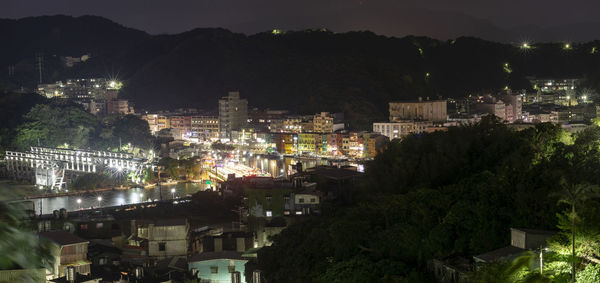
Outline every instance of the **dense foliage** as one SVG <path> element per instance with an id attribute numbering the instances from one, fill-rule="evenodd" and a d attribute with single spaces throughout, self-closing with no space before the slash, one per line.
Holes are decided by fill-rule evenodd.
<path id="1" fill-rule="evenodd" d="M 116 174 L 104 173 L 88 173 L 76 177 L 69 186 L 75 190 L 90 190 L 100 188 L 108 188 L 122 185 L 126 184 L 128 180 L 125 176 Z"/>
<path id="2" fill-rule="evenodd" d="M 28 94 L 0 94 L 0 118 L 4 118 L 6 127 L 0 128 L 0 154 L 7 150 L 28 150 L 30 146 L 61 147 L 80 149 L 110 150 L 114 151 L 119 150 L 119 145 L 123 145 L 120 149 L 129 151 L 150 150 L 154 148 L 154 140 L 150 133 L 148 123 L 136 116 L 130 115 L 106 118 L 102 120 L 98 117 L 87 112 L 79 105 L 71 103 L 65 100 L 57 99 L 48 100 L 38 95 Z"/>
<path id="3" fill-rule="evenodd" d="M 260 267 L 272 282 L 361 282 L 396 281 L 416 282 L 432 280 L 426 274 L 426 260 L 455 255 L 471 256 L 509 245 L 509 227 L 519 227 L 554 230 L 561 228 L 558 216 L 571 207 L 558 202 L 564 198 L 564 184 L 600 184 L 600 127 L 593 127 L 573 136 L 550 124 L 542 124 L 520 131 L 514 131 L 492 119 L 485 119 L 475 126 L 451 128 L 446 132 L 412 136 L 400 142 L 392 142 L 386 151 L 367 167 L 366 181 L 355 199 L 356 203 L 349 207 L 340 207 L 327 215 L 294 225 L 275 237 L 275 245 L 262 249 L 259 255 Z M 589 199 L 585 218 L 591 223 L 600 223 L 592 213 L 598 208 Z M 588 255 L 595 259 L 600 249 L 587 240 Z M 569 238 L 562 237 L 557 244 L 568 250 Z M 504 273 L 510 265 L 495 268 Z M 586 262 L 580 261 L 579 269 L 585 267 Z"/>
<path id="4" fill-rule="evenodd" d="M 164 173 L 173 179 L 178 180 L 183 177 L 187 180 L 196 178 L 200 175 L 201 167 L 200 158 L 197 157 L 180 159 L 175 159 L 166 157 L 159 160 L 159 165 L 163 173 Z"/>
<path id="5" fill-rule="evenodd" d="M 36 229 L 31 225 L 26 205 L 22 203 L 8 202 L 5 194 L 0 200 L 0 270 L 23 269 L 32 269 L 47 268 L 52 271 L 54 261 L 54 257 L 59 251 L 55 250 L 49 242 L 41 239 L 35 234 L 30 232 Z M 40 278 L 34 278 L 34 274 L 23 273 L 20 282 L 34 282 Z"/>

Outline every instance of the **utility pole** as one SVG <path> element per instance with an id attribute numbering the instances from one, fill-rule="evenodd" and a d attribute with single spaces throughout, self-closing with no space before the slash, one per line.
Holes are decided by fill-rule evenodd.
<path id="1" fill-rule="evenodd" d="M 43 64 L 43 54 L 41 53 L 36 53 L 37 66 L 39 74 L 39 84 L 42 84 L 43 80 L 42 72 Z"/>
<path id="2" fill-rule="evenodd" d="M 572 235 L 572 282 L 575 282 L 576 278 L 575 258 L 575 203 L 573 199 L 572 208 L 572 225 L 571 229 Z"/>
<path id="3" fill-rule="evenodd" d="M 160 176 L 160 172 L 161 166 L 157 166 L 158 170 L 157 187 L 157 188 L 159 191 L 159 195 L 161 202 L 162 200 L 162 194 L 160 184 L 160 180 L 161 182 L 160 178 L 161 178 Z"/>
<path id="4" fill-rule="evenodd" d="M 121 152 L 121 137 L 119 137 L 119 152 Z"/>

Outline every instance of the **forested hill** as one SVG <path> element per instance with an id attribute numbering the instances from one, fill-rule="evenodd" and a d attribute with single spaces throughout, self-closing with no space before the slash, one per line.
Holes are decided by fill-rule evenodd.
<path id="1" fill-rule="evenodd" d="M 352 127 L 368 129 L 370 122 L 387 118 L 387 101 L 421 97 L 457 97 L 480 90 L 499 90 L 507 86 L 514 89 L 530 88 L 525 76 L 532 75 L 551 77 L 587 77 L 592 87 L 600 73 L 600 55 L 593 47 L 600 46 L 600 42 L 572 43 L 569 49 L 564 49 L 564 43 L 534 44 L 531 49 L 466 37 L 446 42 L 422 37 L 390 38 L 367 32 L 334 33 L 324 30 L 289 32 L 266 32 L 248 36 L 221 29 L 197 29 L 174 35 L 149 35 L 143 32 L 127 28 L 102 18 L 89 16 L 76 18 L 64 16 L 56 16 L 11 20 L 0 20 L 0 38 L 5 39 L 0 57 L 0 84 L 6 88 L 33 88 L 38 80 L 35 58 L 36 52 L 44 55 L 44 82 L 51 82 L 67 78 L 91 76 L 116 77 L 125 81 L 123 95 L 134 100 L 137 108 L 149 109 L 185 107 L 216 108 L 218 98 L 230 90 L 240 90 L 251 106 L 289 109 L 304 113 L 323 111 L 344 111 Z M 60 56 L 79 56 L 90 52 L 93 59 L 69 69 L 60 63 Z M 8 77 L 8 66 L 15 66 L 13 75 Z"/>

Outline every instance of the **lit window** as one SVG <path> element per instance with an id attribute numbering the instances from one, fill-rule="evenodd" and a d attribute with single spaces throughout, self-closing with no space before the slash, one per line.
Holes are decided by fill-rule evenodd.
<path id="1" fill-rule="evenodd" d="M 271 210 L 267 210 L 266 213 L 266 217 L 272 217 L 272 211 Z"/>

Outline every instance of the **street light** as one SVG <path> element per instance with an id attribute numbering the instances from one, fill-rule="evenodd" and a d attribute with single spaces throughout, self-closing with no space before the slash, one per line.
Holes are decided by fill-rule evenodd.
<path id="1" fill-rule="evenodd" d="M 100 196 L 97 197 L 98 203 L 98 207 L 102 207 L 101 206 L 102 197 Z"/>
<path id="2" fill-rule="evenodd" d="M 77 201 L 76 201 L 79 207 L 79 210 L 81 210 L 81 204 L 82 200 L 79 198 L 78 197 Z"/>
<path id="3" fill-rule="evenodd" d="M 173 200 L 174 198 L 175 200 L 175 193 L 176 191 L 173 187 L 171 190 Z"/>
<path id="4" fill-rule="evenodd" d="M 143 202 L 143 193 L 139 193 L 139 196 L 140 202 Z"/>

